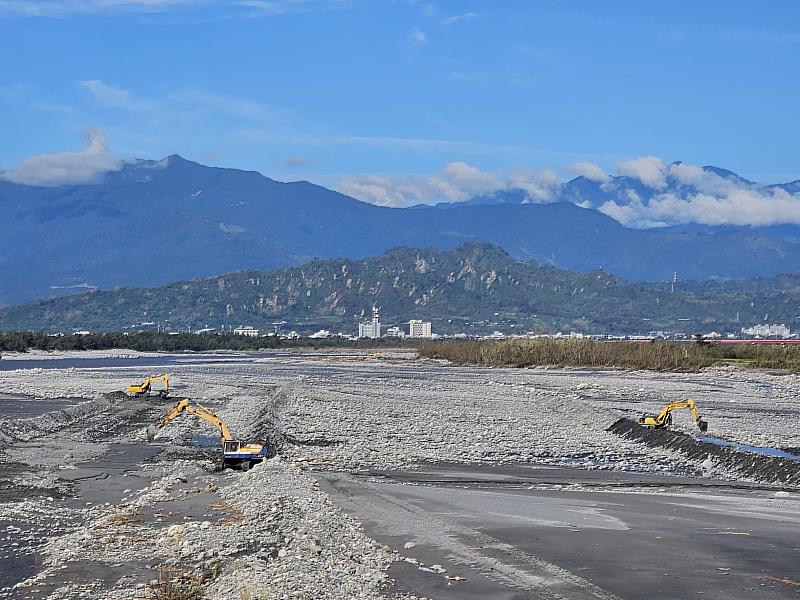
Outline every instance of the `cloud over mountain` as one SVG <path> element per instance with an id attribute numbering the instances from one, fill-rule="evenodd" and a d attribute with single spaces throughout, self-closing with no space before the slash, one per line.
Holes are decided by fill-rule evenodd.
<path id="1" fill-rule="evenodd" d="M 339 191 L 367 202 L 386 206 L 403 207 L 418 204 L 454 203 L 467 201 L 472 204 L 572 202 L 586 208 L 595 208 L 629 227 L 647 228 L 686 224 L 768 226 L 782 224 L 800 224 L 800 184 L 762 185 L 751 182 L 729 171 L 677 162 L 668 164 L 658 157 L 646 156 L 618 162 L 616 175 L 607 172 L 598 165 L 590 162 L 577 162 L 568 169 L 579 177 L 564 182 L 555 171 L 518 168 L 502 176 L 482 171 L 478 167 L 461 162 L 449 163 L 440 174 L 429 176 L 364 176 L 340 182 Z"/>
<path id="2" fill-rule="evenodd" d="M 41 186 L 54 186 L 95 182 L 103 173 L 120 170 L 123 162 L 113 154 L 107 146 L 104 134 L 98 128 L 91 128 L 86 132 L 87 148 L 77 152 L 64 152 L 34 156 L 24 159 L 16 169 L 0 172 L 0 178 L 16 183 Z"/>
<path id="3" fill-rule="evenodd" d="M 364 201 L 381 206 L 402 207 L 439 201 L 452 202 L 464 201 L 473 196 L 488 193 L 502 188 L 504 183 L 492 175 L 464 162 L 454 162 L 446 164 L 440 174 L 431 176 L 409 176 L 366 175 L 342 181 L 338 187 L 338 191 Z"/>
<path id="4" fill-rule="evenodd" d="M 570 171 L 589 180 L 604 183 L 610 180 L 611 178 L 602 168 L 595 164 L 590 162 L 579 162 L 574 164 L 570 167 Z"/>
<path id="5" fill-rule="evenodd" d="M 344 180 L 338 186 L 338 191 L 366 202 L 383 206 L 401 207 L 442 202 L 456 203 L 508 189 L 523 190 L 528 202 L 544 203 L 553 201 L 562 184 L 554 170 L 516 169 L 502 177 L 482 170 L 465 162 L 457 161 L 446 164 L 439 174 L 430 176 L 400 175 L 366 175 Z"/>
<path id="6" fill-rule="evenodd" d="M 618 163 L 617 170 L 620 175 L 631 177 L 637 179 L 642 183 L 648 187 L 659 190 L 664 189 L 667 184 L 665 176 L 665 166 L 662 160 L 656 157 L 650 156 L 640 157 Z"/>
<path id="7" fill-rule="evenodd" d="M 610 197 L 596 208 L 627 226 L 646 227 L 681 224 L 769 226 L 781 224 L 800 224 L 800 194 L 794 191 L 791 184 L 766 186 L 747 181 L 733 173 L 714 168 L 678 163 L 667 164 L 653 156 L 620 163 L 618 170 L 624 176 L 614 178 L 603 187 Z M 634 186 L 637 181 L 645 188 Z"/>
<path id="8" fill-rule="evenodd" d="M 521 167 L 504 174 L 485 171 L 462 160 L 448 163 L 434 175 L 368 174 L 341 180 L 338 191 L 368 203 L 399 208 L 422 204 L 450 203 L 489 204 L 545 204 L 555 202 L 571 202 L 585 208 L 595 209 L 630 227 L 647 228 L 687 224 L 765 226 L 800 223 L 800 183 L 768 185 L 757 184 L 723 169 L 677 162 L 669 164 L 655 156 L 644 156 L 618 162 L 615 175 L 590 162 L 577 162 L 568 169 L 579 176 L 566 182 L 553 170 Z M 104 173 L 120 170 L 123 163 L 108 147 L 102 131 L 93 127 L 87 133 L 87 147 L 80 151 L 38 155 L 23 159 L 18 167 L 0 172 L 0 178 L 10 182 L 42 186 L 94 183 L 100 181 Z M 128 110 L 146 109 L 146 101 L 100 81 L 86 81 L 83 85 L 106 105 Z M 240 103 L 234 107 L 252 118 L 263 117 L 260 106 Z M 285 165 L 306 166 L 305 159 L 291 158 Z"/>

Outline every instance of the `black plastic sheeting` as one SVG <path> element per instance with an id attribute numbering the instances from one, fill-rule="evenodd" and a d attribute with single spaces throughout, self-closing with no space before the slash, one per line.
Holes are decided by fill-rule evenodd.
<path id="1" fill-rule="evenodd" d="M 800 487 L 800 461 L 757 454 L 698 440 L 682 432 L 661 428 L 652 428 L 644 427 L 629 419 L 623 418 L 611 425 L 607 430 L 627 439 L 640 442 L 654 448 L 662 448 L 679 452 L 688 458 L 697 461 L 698 466 L 710 456 L 715 468 L 735 473 L 743 478 L 773 485 L 792 487 Z"/>

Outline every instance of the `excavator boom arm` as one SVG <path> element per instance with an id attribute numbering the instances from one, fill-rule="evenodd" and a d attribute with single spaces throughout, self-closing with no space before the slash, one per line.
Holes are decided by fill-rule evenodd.
<path id="1" fill-rule="evenodd" d="M 152 442 L 158 430 L 164 427 L 185 411 L 216 427 L 220 433 L 222 452 L 222 460 L 219 467 L 234 466 L 246 471 L 255 464 L 269 457 L 269 449 L 262 443 L 244 444 L 234 438 L 226 423 L 211 411 L 198 403 L 194 403 L 188 398 L 184 398 L 176 403 L 161 419 L 147 429 L 147 438 Z"/>
<path id="2" fill-rule="evenodd" d="M 671 402 L 663 407 L 658 415 L 657 420 L 660 423 L 666 423 L 668 417 L 671 412 L 677 409 L 684 408 L 686 403 L 677 401 L 675 402 Z"/>
<path id="3" fill-rule="evenodd" d="M 670 413 L 675 410 L 688 408 L 691 412 L 693 419 L 697 424 L 701 431 L 706 431 L 708 427 L 707 422 L 703 420 L 696 403 L 692 398 L 685 401 L 673 401 L 663 407 L 657 416 L 644 416 L 639 422 L 652 426 L 663 427 L 669 423 Z"/>
<path id="4" fill-rule="evenodd" d="M 223 441 L 230 441 L 234 439 L 226 423 L 212 412 L 196 402 L 195 405 L 190 405 L 185 408 L 187 412 L 196 416 L 217 428 L 220 432 Z"/>
<path id="5" fill-rule="evenodd" d="M 189 405 L 190 401 L 188 398 L 184 398 L 176 403 L 170 410 L 167 414 L 162 417 L 159 422 L 160 427 L 163 427 L 167 425 L 184 411 Z"/>
<path id="6" fill-rule="evenodd" d="M 152 440 L 158 430 L 166 426 L 183 412 L 185 411 L 195 416 L 212 425 L 218 429 L 223 442 L 230 441 L 234 439 L 226 423 L 210 410 L 197 403 L 192 404 L 189 398 L 184 398 L 176 403 L 156 424 L 148 428 L 147 434 L 149 440 Z"/>

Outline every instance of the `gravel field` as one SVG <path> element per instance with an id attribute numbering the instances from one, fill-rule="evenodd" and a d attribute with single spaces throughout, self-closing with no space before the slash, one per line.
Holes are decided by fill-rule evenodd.
<path id="1" fill-rule="evenodd" d="M 32 349 L 25 353 L 17 352 L 4 352 L 2 356 L 2 360 L 29 361 L 33 359 L 40 360 L 90 359 L 134 358 L 144 358 L 157 357 L 158 353 L 136 351 L 123 349 L 72 351 L 50 352 L 42 350 Z"/>
<path id="2" fill-rule="evenodd" d="M 411 354 L 386 352 L 378 358 L 352 353 L 298 354 L 198 363 L 190 357 L 169 357 L 173 400 L 186 396 L 210 406 L 242 440 L 271 439 L 279 455 L 249 471 L 214 472 L 208 439 L 214 447 L 214 430 L 191 416 L 183 415 L 162 431 L 149 447 L 143 430 L 172 404 L 158 399 L 129 399 L 118 391 L 158 370 L 139 366 L 104 368 L 99 354 L 97 368 L 0 370 L 2 393 L 46 399 L 85 398 L 85 402 L 28 418 L 0 418 L 0 566 L 14 562 L 17 578 L 0 581 L 0 597 L 71 598 L 155 598 L 150 581 L 176 579 L 184 589 L 204 590 L 206 598 L 377 598 L 393 590 L 386 570 L 403 556 L 368 538 L 357 522 L 337 508 L 316 482 L 315 471 L 364 472 L 414 467 L 425 462 L 456 462 L 491 465 L 527 462 L 593 469 L 744 480 L 733 466 L 703 465 L 684 454 L 622 438 L 606 429 L 620 418 L 656 411 L 669 400 L 696 398 L 712 435 L 734 442 L 769 448 L 800 448 L 798 376 L 718 367 L 696 374 L 540 369 L 523 370 L 458 367 L 417 360 Z M 697 433 L 686 411 L 675 414 L 675 430 Z M 766 472 L 760 483 L 778 485 Z"/>

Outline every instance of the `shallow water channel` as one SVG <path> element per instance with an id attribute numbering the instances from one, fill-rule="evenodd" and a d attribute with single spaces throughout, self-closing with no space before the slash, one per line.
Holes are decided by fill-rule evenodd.
<path id="1" fill-rule="evenodd" d="M 800 461 L 800 455 L 794 454 L 782 449 L 776 448 L 754 446 L 733 442 L 710 436 L 698 436 L 697 440 L 721 446 L 730 447 L 740 451 L 753 453 L 773 457 L 797 461 Z"/>

